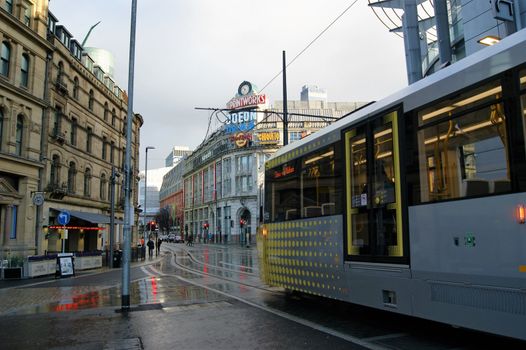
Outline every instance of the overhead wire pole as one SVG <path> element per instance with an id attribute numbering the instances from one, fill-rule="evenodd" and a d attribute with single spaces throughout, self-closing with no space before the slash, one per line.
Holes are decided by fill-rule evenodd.
<path id="1" fill-rule="evenodd" d="M 131 15 L 130 41 L 129 58 L 128 95 L 126 146 L 124 171 L 125 185 L 125 194 L 123 242 L 122 281 L 121 310 L 126 312 L 130 307 L 130 268 L 131 246 L 131 223 L 133 218 L 133 214 L 131 204 L 132 169 L 131 162 L 132 138 L 133 110 L 134 76 L 136 24 L 137 4 L 137 0 L 132 0 Z"/>
<path id="2" fill-rule="evenodd" d="M 287 107 L 288 103 L 287 102 L 287 93 L 286 70 L 286 53 L 284 49 L 282 53 L 283 75 L 283 144 L 285 147 L 288 143 L 288 118 L 287 111 L 288 113 Z"/>

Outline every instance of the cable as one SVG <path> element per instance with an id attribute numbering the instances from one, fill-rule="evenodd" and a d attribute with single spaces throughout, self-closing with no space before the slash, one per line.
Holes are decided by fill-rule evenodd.
<path id="1" fill-rule="evenodd" d="M 293 62 L 297 59 L 312 45 L 331 27 L 349 10 L 353 7 L 358 0 L 354 0 L 342 13 L 338 16 L 324 29 L 301 51 L 287 64 L 286 64 L 285 68 L 289 67 Z M 263 87 L 260 91 L 261 92 L 269 85 L 278 77 L 283 73 L 283 70 L 282 70 L 277 74 L 266 84 Z"/>

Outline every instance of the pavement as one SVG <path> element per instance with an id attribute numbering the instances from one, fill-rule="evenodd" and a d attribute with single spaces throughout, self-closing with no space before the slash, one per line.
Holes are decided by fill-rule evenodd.
<path id="1" fill-rule="evenodd" d="M 5 349 L 249 349 L 317 349 L 330 347 L 336 349 L 364 349 L 342 339 L 252 306 L 237 297 L 231 297 L 229 293 L 248 293 L 246 287 L 216 281 L 210 275 L 199 276 L 191 271 L 178 270 L 174 268 L 172 251 L 181 248 L 176 246 L 162 247 L 163 253 L 155 259 L 132 263 L 130 294 L 132 307 L 124 313 L 121 308 L 120 269 L 103 268 L 79 273 L 74 277 L 62 279 L 50 277 L 11 281 L 0 281 L 0 348 Z M 214 267 L 208 262 L 209 254 L 223 257 L 226 251 L 244 261 L 248 258 L 256 260 L 257 249 L 200 244 L 188 249 L 188 256 L 184 257 L 189 264 L 195 259 L 191 254 L 205 252 L 203 262 L 196 262 L 196 267 L 206 271 Z M 253 271 L 237 274 L 242 278 L 258 279 Z M 228 265 L 232 272 L 237 264 L 235 258 Z M 214 285 L 216 289 L 206 287 L 207 283 Z"/>

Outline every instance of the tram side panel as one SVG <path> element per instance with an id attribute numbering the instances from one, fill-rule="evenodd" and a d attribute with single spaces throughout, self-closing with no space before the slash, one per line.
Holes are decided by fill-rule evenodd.
<path id="1" fill-rule="evenodd" d="M 517 204 L 526 202 L 525 194 L 506 195 L 417 206 L 409 208 L 409 218 L 411 250 L 411 262 L 414 290 L 414 315 L 421 317 L 489 332 L 525 339 L 526 309 L 526 226 L 518 223 L 516 215 Z"/>

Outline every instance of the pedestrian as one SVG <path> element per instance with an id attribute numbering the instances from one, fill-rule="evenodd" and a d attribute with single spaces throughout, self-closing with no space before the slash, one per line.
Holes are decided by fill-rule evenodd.
<path id="1" fill-rule="evenodd" d="M 153 252 L 154 246 L 155 245 L 152 239 L 150 237 L 149 240 L 147 243 L 148 248 L 149 252 L 149 257 L 151 260 L 153 256 Z"/>
<path id="2" fill-rule="evenodd" d="M 160 238 L 158 238 L 157 243 L 156 250 L 157 248 L 156 252 L 156 256 L 159 255 L 160 251 L 160 247 L 162 243 L 162 239 Z"/>

